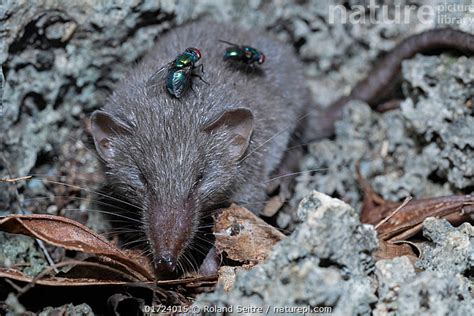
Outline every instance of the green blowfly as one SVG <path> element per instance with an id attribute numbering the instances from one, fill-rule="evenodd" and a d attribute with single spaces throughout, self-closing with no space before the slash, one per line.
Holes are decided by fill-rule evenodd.
<path id="1" fill-rule="evenodd" d="M 150 78 L 147 82 L 147 87 L 151 87 L 157 85 L 163 77 L 159 75 L 165 70 L 167 70 L 165 78 L 165 85 L 168 92 L 174 97 L 179 98 L 184 94 L 191 85 L 193 76 L 199 77 L 204 83 L 205 81 L 198 75 L 193 73 L 193 70 L 198 67 L 201 67 L 201 72 L 203 72 L 203 65 L 196 66 L 196 64 L 201 58 L 201 53 L 199 49 L 193 47 L 189 47 L 184 52 L 177 56 L 174 60 L 163 67 L 150 77 Z"/>
<path id="2" fill-rule="evenodd" d="M 224 60 L 238 61 L 250 66 L 256 63 L 260 65 L 264 63 L 266 58 L 264 54 L 260 51 L 252 47 L 248 46 L 240 45 L 221 40 L 219 41 L 224 43 L 230 45 L 225 51 L 224 56 Z"/>

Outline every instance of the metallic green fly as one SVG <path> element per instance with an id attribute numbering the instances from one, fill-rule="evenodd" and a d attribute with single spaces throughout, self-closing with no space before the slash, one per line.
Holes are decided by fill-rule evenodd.
<path id="1" fill-rule="evenodd" d="M 196 64 L 201 58 L 201 52 L 197 48 L 189 47 L 184 52 L 177 56 L 174 60 L 163 67 L 150 77 L 150 78 L 147 82 L 147 87 L 151 87 L 157 85 L 159 81 L 160 83 L 162 76 L 159 75 L 165 70 L 167 70 L 165 78 L 165 85 L 168 92 L 174 97 L 179 98 L 183 95 L 192 84 L 192 77 L 196 76 L 205 82 L 199 75 L 193 73 L 193 70 L 198 67 L 201 67 L 201 72 L 203 72 L 203 65 L 196 66 Z"/>

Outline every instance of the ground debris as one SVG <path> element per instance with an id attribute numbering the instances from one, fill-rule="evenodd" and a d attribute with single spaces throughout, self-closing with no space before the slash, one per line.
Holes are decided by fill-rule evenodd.
<path id="1" fill-rule="evenodd" d="M 233 205 L 228 208 L 221 211 L 217 216 L 214 228 L 214 234 L 216 238 L 216 247 L 219 253 L 225 252 L 227 258 L 244 263 L 260 263 L 266 259 L 274 245 L 285 237 L 285 235 L 246 209 L 237 205 Z"/>
<path id="2" fill-rule="evenodd" d="M 199 287 L 212 287 L 216 282 L 216 277 L 212 276 L 208 277 L 196 276 L 178 279 L 164 280 L 157 279 L 147 259 L 130 250 L 123 251 L 83 225 L 65 217 L 40 214 L 31 215 L 11 215 L 0 218 L 0 231 L 11 234 L 18 234 L 25 235 L 39 239 L 54 246 L 87 254 L 80 260 L 65 260 L 57 263 L 52 267 L 47 267 L 35 276 L 26 274 L 14 266 L 0 268 L 0 282 L 4 282 L 10 287 L 17 292 L 25 306 L 35 306 L 39 308 L 53 303 L 48 301 L 37 302 L 37 293 L 44 287 L 48 287 L 50 293 L 57 291 L 62 291 L 65 298 L 80 292 L 86 302 L 93 302 L 101 296 L 103 302 L 109 300 L 111 309 L 118 309 L 135 307 L 140 309 L 144 302 L 150 304 L 155 303 L 175 305 L 190 305 L 189 299 L 180 292 L 186 292 L 190 295 L 195 292 L 199 293 Z M 115 294 L 133 289 L 133 299 L 121 299 Z"/>
<path id="3" fill-rule="evenodd" d="M 361 175 L 357 165 L 357 172 L 358 180 L 364 192 L 364 197 L 363 204 L 360 216 L 362 222 L 374 225 L 381 240 L 385 240 L 393 242 L 407 239 L 421 232 L 424 220 L 430 217 L 444 218 L 454 224 L 459 224 L 473 219 L 474 209 L 474 195 L 454 195 L 413 200 L 409 197 L 402 202 L 387 201 L 375 193 L 371 187 Z"/>

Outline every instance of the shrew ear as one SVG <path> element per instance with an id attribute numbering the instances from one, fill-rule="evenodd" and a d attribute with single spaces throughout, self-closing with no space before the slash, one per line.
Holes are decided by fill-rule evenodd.
<path id="1" fill-rule="evenodd" d="M 228 110 L 206 125 L 203 130 L 207 132 L 211 132 L 221 128 L 225 128 L 230 135 L 229 153 L 232 160 L 236 161 L 242 157 L 246 150 L 249 144 L 250 138 L 253 128 L 253 115 L 250 110 L 242 108 L 232 110 Z"/>
<path id="2" fill-rule="evenodd" d="M 129 128 L 126 124 L 113 118 L 110 114 L 102 111 L 97 110 L 92 113 L 91 119 L 91 129 L 96 149 L 99 154 L 101 158 L 107 161 L 114 157 L 115 153 L 114 149 L 111 142 L 111 138 L 128 132 Z"/>

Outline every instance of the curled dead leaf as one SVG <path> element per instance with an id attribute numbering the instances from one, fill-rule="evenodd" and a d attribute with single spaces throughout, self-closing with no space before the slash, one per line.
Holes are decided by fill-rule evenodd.
<path id="1" fill-rule="evenodd" d="M 380 239 L 394 241 L 407 239 L 421 231 L 423 221 L 429 217 L 447 218 L 453 223 L 458 223 L 469 220 L 474 210 L 474 196 L 468 195 L 461 195 L 459 196 L 448 196 L 410 201 L 388 220 L 379 226 L 377 230 Z M 390 210 L 387 210 L 385 214 L 390 214 Z"/>
<path id="2" fill-rule="evenodd" d="M 445 218 L 454 225 L 458 225 L 463 222 L 471 220 L 474 212 L 474 195 L 455 195 L 423 199 L 413 200 L 406 199 L 402 202 L 385 201 L 382 197 L 375 193 L 369 183 L 361 175 L 359 166 L 357 163 L 356 168 L 357 179 L 364 193 L 364 198 L 360 218 L 361 222 L 374 225 L 377 231 L 380 240 L 399 241 L 404 240 L 413 236 L 421 231 L 423 222 L 426 218 L 431 217 Z"/>
<path id="3" fill-rule="evenodd" d="M 29 215 L 10 215 L 0 219 L 0 230 L 6 232 L 16 234 L 21 234 L 36 238 L 55 246 L 105 257 L 112 259 L 125 270 L 140 281 L 147 281 L 155 279 L 153 273 L 144 266 L 132 259 L 119 249 L 99 235 L 83 225 L 79 223 L 64 217 L 58 216 L 39 214 L 31 214 Z"/>
<path id="4" fill-rule="evenodd" d="M 216 247 L 219 252 L 225 252 L 230 259 L 241 262 L 245 262 L 258 263 L 263 261 L 268 255 L 273 245 L 285 237 L 282 233 L 272 226 L 268 224 L 254 214 L 242 207 L 233 204 L 232 206 L 222 211 L 217 217 L 214 227 L 214 232 L 216 239 Z"/>
<path id="5" fill-rule="evenodd" d="M 373 256 L 376 261 L 388 259 L 392 259 L 396 257 L 403 256 L 407 256 L 414 265 L 418 257 L 410 246 L 410 245 L 404 243 L 402 244 L 394 244 L 383 240 L 379 240 L 379 245 L 378 249 L 374 252 Z"/>

